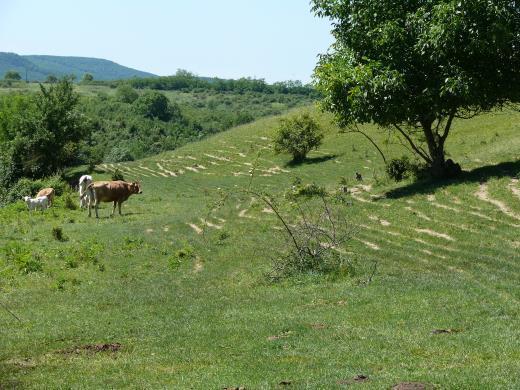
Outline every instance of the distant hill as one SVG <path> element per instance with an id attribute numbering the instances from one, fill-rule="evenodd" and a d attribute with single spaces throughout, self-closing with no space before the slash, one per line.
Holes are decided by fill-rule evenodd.
<path id="1" fill-rule="evenodd" d="M 94 80 L 104 80 L 127 79 L 135 77 L 155 77 L 156 75 L 123 66 L 109 60 L 85 57 L 74 57 L 39 55 L 20 55 L 13 53 L 0 52 L 0 77 L 1 79 L 8 70 L 16 70 L 25 80 L 26 74 L 29 81 L 44 81 L 49 75 L 53 75 L 57 77 L 73 74 L 76 76 L 77 80 L 81 80 L 84 74 L 87 73 L 93 74 Z"/>

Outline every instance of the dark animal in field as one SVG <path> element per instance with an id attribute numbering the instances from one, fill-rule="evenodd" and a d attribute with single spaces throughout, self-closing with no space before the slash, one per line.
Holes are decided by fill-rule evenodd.
<path id="1" fill-rule="evenodd" d="M 113 209 L 111 216 L 115 213 L 116 204 L 118 207 L 119 213 L 121 216 L 121 204 L 129 198 L 133 194 L 142 194 L 141 184 L 137 182 L 113 181 L 98 181 L 90 184 L 81 198 L 89 197 L 88 207 L 89 211 L 89 218 L 91 215 L 91 209 L 94 205 L 96 214 L 96 218 L 98 218 L 98 207 L 100 202 L 113 202 Z"/>
<path id="2" fill-rule="evenodd" d="M 357 172 L 355 173 L 356 179 L 356 180 L 361 181 L 363 180 L 362 177 L 361 173 Z"/>
<path id="3" fill-rule="evenodd" d="M 44 188 L 40 190 L 37 194 L 35 198 L 44 197 L 44 196 L 48 198 L 48 207 L 52 206 L 53 201 L 54 199 L 55 191 L 53 188 L 49 187 L 50 188 Z"/>

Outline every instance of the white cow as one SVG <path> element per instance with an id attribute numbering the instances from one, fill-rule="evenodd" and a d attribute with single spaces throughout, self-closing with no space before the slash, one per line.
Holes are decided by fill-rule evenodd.
<path id="1" fill-rule="evenodd" d="M 85 193 L 87 188 L 93 181 L 92 176 L 88 175 L 84 175 L 80 177 L 79 182 L 80 207 L 83 208 L 87 207 L 90 201 L 90 193 L 88 193 L 84 196 Z"/>
<path id="2" fill-rule="evenodd" d="M 33 210 L 38 209 L 42 210 L 47 209 L 49 204 L 49 200 L 47 196 L 40 196 L 33 199 L 32 200 L 29 196 L 25 196 L 23 199 L 27 205 L 29 210 Z"/>

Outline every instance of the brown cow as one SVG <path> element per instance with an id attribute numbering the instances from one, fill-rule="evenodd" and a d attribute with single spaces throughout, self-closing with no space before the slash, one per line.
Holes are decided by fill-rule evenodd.
<path id="1" fill-rule="evenodd" d="M 49 201 L 49 207 L 52 206 L 53 201 L 55 193 L 54 189 L 50 187 L 48 188 L 44 188 L 40 190 L 37 194 L 35 198 L 37 198 L 43 196 L 47 196 L 47 197 Z"/>
<path id="2" fill-rule="evenodd" d="M 115 212 L 116 205 L 118 205 L 119 213 L 121 216 L 121 204 L 129 198 L 133 194 L 141 194 L 142 190 L 140 185 L 137 181 L 131 183 L 123 181 L 97 181 L 90 184 L 82 196 L 82 198 L 86 197 L 89 193 L 89 202 L 88 206 L 89 212 L 89 218 L 91 215 L 92 202 L 94 205 L 97 219 L 98 217 L 98 206 L 100 202 L 113 202 L 113 210 L 111 215 L 112 217 Z"/>

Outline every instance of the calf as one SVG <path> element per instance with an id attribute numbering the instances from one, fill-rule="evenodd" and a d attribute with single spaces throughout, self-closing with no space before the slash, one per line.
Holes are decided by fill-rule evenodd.
<path id="1" fill-rule="evenodd" d="M 56 191 L 52 188 L 51 187 L 47 188 L 44 188 L 39 191 L 36 196 L 36 198 L 46 196 L 48 199 L 48 205 L 49 207 L 52 206 L 54 198 L 55 192 Z"/>
<path id="2" fill-rule="evenodd" d="M 49 201 L 47 197 L 48 196 L 42 196 L 32 199 L 28 196 L 25 196 L 23 199 L 27 205 L 29 210 L 29 211 L 37 209 L 39 209 L 42 211 L 48 207 Z"/>
<path id="3" fill-rule="evenodd" d="M 88 193 L 90 197 L 88 205 L 89 213 L 89 218 L 91 215 L 91 209 L 94 202 L 94 204 L 97 219 L 98 217 L 98 206 L 100 202 L 113 202 L 113 209 L 111 216 L 115 213 L 116 204 L 119 210 L 119 214 L 121 215 L 121 204 L 129 198 L 133 194 L 141 194 L 142 190 L 140 185 L 137 181 L 131 183 L 123 181 L 100 181 L 91 183 L 87 188 L 85 192 L 82 196 L 84 199 Z"/>
<path id="4" fill-rule="evenodd" d="M 88 193 L 84 198 L 83 195 L 84 195 L 86 191 L 88 186 L 93 182 L 92 176 L 88 175 L 84 175 L 80 177 L 79 182 L 79 188 L 80 204 L 80 208 L 86 208 L 89 203 L 90 196 Z"/>

